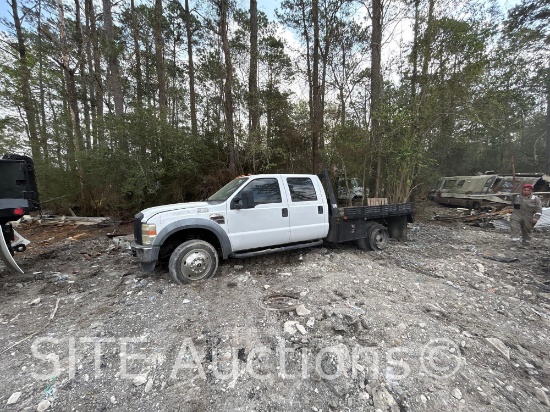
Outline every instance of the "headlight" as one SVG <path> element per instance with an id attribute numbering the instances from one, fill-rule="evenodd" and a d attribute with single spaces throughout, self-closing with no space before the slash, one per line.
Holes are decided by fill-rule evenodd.
<path id="1" fill-rule="evenodd" d="M 156 225 L 152 224 L 142 224 L 142 244 L 144 245 L 148 245 L 152 244 L 157 234 L 156 229 Z"/>

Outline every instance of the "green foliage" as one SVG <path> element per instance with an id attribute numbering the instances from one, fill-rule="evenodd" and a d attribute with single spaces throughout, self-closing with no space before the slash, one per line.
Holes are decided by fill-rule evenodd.
<path id="1" fill-rule="evenodd" d="M 375 114 L 370 110 L 370 25 L 356 17 L 368 14 L 363 3 L 335 0 L 319 4 L 323 82 L 322 98 L 324 114 L 322 160 L 326 169 L 362 179 L 372 190 L 378 180 L 382 194 L 397 202 L 422 194 L 440 175 L 469 174 L 490 169 L 511 173 L 513 155 L 516 171 L 526 172 L 544 169 L 545 105 L 548 99 L 548 1 L 524 0 L 514 7 L 506 21 L 475 1 L 453 2 L 444 10 L 438 2 L 432 19 L 428 19 L 428 2 L 422 2 L 408 15 L 418 17 L 418 35 L 414 58 L 412 46 L 403 35 L 397 51 L 395 42 L 383 43 L 382 52 L 392 60 L 383 62 L 384 80 L 381 105 Z M 65 23 L 70 68 L 76 80 L 82 141 L 76 138 L 69 109 L 66 79 L 61 67 L 56 4 L 41 2 L 42 10 L 27 2 L 23 30 L 32 109 L 39 137 L 32 147 L 44 208 L 67 213 L 69 206 L 79 213 L 127 216 L 150 205 L 206 198 L 229 179 L 224 87 L 225 69 L 218 29 L 218 3 L 190 1 L 198 132 L 192 137 L 190 130 L 190 87 L 184 2 L 164 2 L 162 26 L 168 110 L 164 121 L 159 112 L 158 66 L 155 53 L 153 4 L 138 2 L 132 11 L 128 2 L 113 2 L 115 58 L 119 61 L 125 113 L 115 115 L 108 70 L 109 56 L 105 42 L 101 3 L 94 2 L 94 33 L 82 7 L 79 29 L 73 4 L 65 4 Z M 238 172 L 310 172 L 312 165 L 312 127 L 307 64 L 312 56 L 311 0 L 282 1 L 277 25 L 264 14 L 258 13 L 260 135 L 248 136 L 249 13 L 230 4 L 230 41 L 233 66 L 234 136 Z M 26 74 L 18 60 L 17 35 L 10 21 L 0 51 L 0 128 L 0 150 L 30 154 L 28 123 L 22 91 Z M 399 14 L 411 2 L 386 4 L 386 19 Z M 380 119 L 381 136 L 373 143 L 370 118 Z M 295 32 L 298 45 L 280 37 L 279 26 Z M 385 31 L 388 40 L 396 40 L 395 33 Z M 140 53 L 140 62 L 136 57 L 136 43 Z M 376 177 L 378 161 L 381 175 Z"/>

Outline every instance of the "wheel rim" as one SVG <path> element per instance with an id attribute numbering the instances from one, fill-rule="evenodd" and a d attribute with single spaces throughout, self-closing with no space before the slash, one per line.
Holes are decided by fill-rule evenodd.
<path id="1" fill-rule="evenodd" d="M 387 233 L 385 229 L 375 229 L 374 238 L 374 246 L 378 249 L 383 249 L 387 246 L 388 240 L 388 238 Z"/>
<path id="2" fill-rule="evenodd" d="M 213 262 L 211 257 L 206 251 L 197 249 L 196 250 L 192 250 L 185 254 L 182 259 L 180 265 L 180 271 L 185 278 L 195 280 L 200 279 L 206 276 L 209 272 L 213 266 Z"/>

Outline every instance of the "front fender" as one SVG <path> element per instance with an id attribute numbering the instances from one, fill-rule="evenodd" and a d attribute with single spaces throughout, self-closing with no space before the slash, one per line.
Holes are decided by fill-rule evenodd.
<path id="1" fill-rule="evenodd" d="M 219 240 L 222 250 L 223 259 L 227 259 L 232 250 L 231 244 L 227 233 L 223 230 L 219 224 L 211 220 L 195 218 L 190 218 L 173 222 L 166 226 L 158 233 L 153 242 L 153 246 L 160 246 L 173 234 L 179 231 L 189 229 L 203 229 L 212 232 Z"/>

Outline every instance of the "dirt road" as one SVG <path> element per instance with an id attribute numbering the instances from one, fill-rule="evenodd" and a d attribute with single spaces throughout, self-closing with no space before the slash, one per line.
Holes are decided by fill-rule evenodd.
<path id="1" fill-rule="evenodd" d="M 216 277 L 204 283 L 178 287 L 161 267 L 150 277 L 142 276 L 121 237 L 116 244 L 106 236 L 114 227 L 40 226 L 33 224 L 17 229 L 32 242 L 26 253 L 15 256 L 25 275 L 15 275 L 0 266 L 0 303 L 1 331 L 0 400 L 2 410 L 115 411 L 439 411 L 444 410 L 485 411 L 550 411 L 550 235 L 537 233 L 535 248 L 511 250 L 506 233 L 460 225 L 436 225 L 428 222 L 410 225 L 409 240 L 403 243 L 393 242 L 382 252 L 362 252 L 353 244 L 223 262 Z M 117 227 L 118 233 L 130 233 L 131 227 Z"/>

